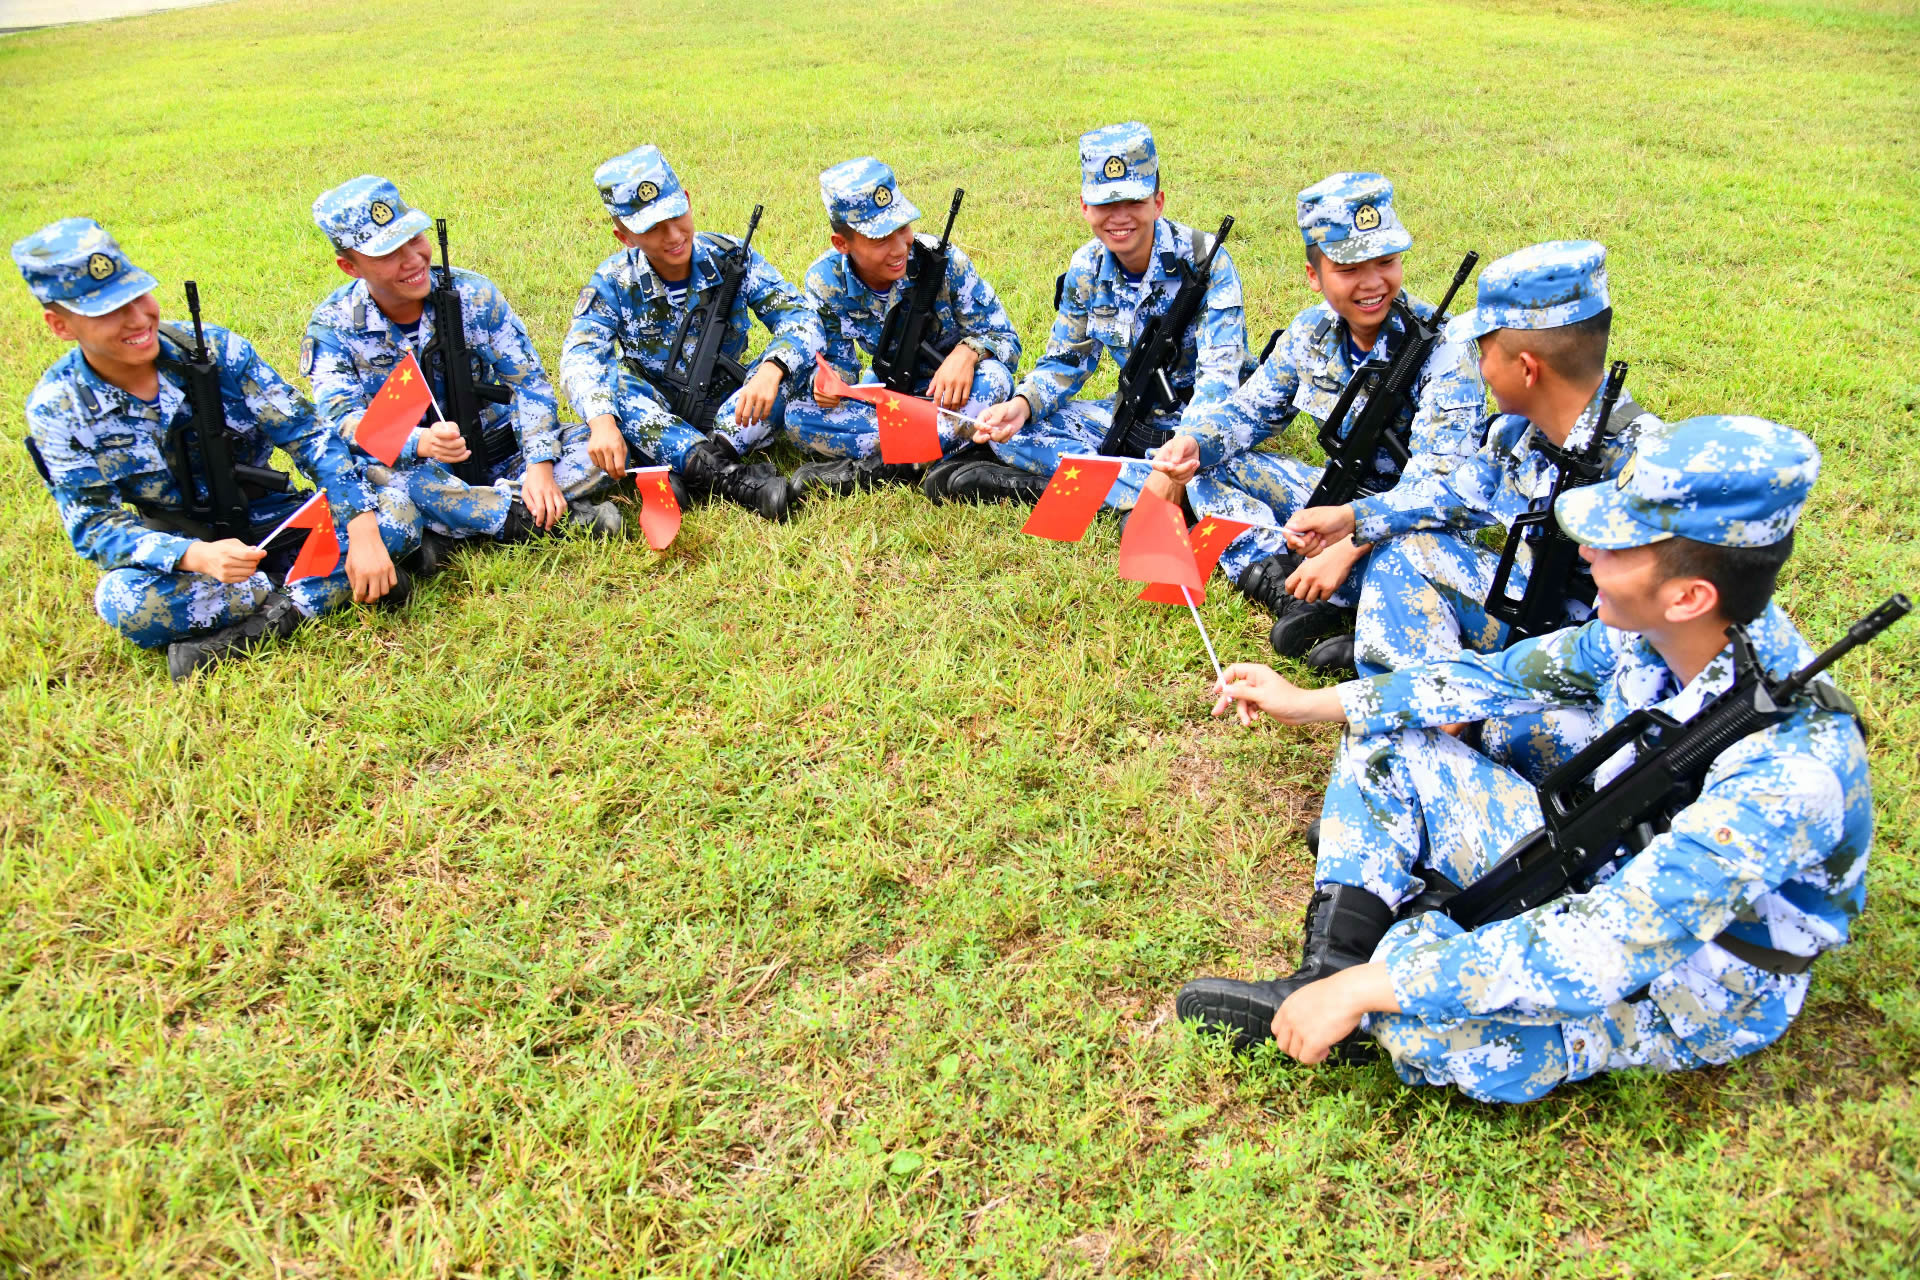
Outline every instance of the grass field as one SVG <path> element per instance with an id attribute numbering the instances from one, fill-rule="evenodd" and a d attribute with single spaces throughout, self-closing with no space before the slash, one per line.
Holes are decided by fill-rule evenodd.
<path id="1" fill-rule="evenodd" d="M 1020 537 L 1016 511 L 935 509 L 901 491 L 815 508 L 779 529 L 720 507 L 694 513 L 670 554 L 573 541 L 464 558 L 398 617 L 349 615 L 182 689 L 92 618 L 91 586 L 16 444 L 0 450 L 0 1260 L 7 1276 L 1216 1275 L 1896 1275 L 1920 1272 L 1919 626 L 1909 622 L 1842 671 L 1873 727 L 1880 832 L 1856 943 L 1819 964 L 1808 1009 L 1781 1045 L 1731 1069 L 1597 1080 L 1505 1112 L 1397 1084 L 1389 1070 L 1232 1061 L 1171 1022 L 1171 994 L 1190 974 L 1290 968 L 1312 865 L 1300 842 L 1334 743 L 1325 732 L 1225 727 L 1204 716 L 1204 653 L 1185 615 L 1136 605 L 1112 575 L 1113 527 L 1069 549 Z M 176 300 L 182 278 L 288 372 L 311 305 L 339 279 L 307 210 L 320 188 L 372 170 L 453 223 L 456 260 L 491 274 L 520 307 L 551 370 L 577 288 L 612 245 L 588 178 L 599 159 L 651 139 L 666 147 L 708 225 L 738 230 L 755 201 L 769 208 L 758 244 L 795 279 L 826 240 L 814 175 L 829 162 L 876 150 L 927 210 L 968 188 L 959 234 L 1037 351 L 1056 273 L 1079 242 L 1073 138 L 1091 124 L 1140 117 L 1156 127 L 1173 216 L 1209 226 L 1231 211 L 1255 343 L 1304 305 L 1291 193 L 1339 167 L 1388 172 L 1418 241 L 1407 279 L 1431 296 L 1467 247 L 1491 257 L 1544 237 L 1594 235 L 1611 246 L 1618 343 L 1642 402 L 1666 416 L 1754 411 L 1811 431 L 1827 463 L 1784 594 L 1817 643 L 1890 591 L 1918 586 L 1920 8 L 1911 3 L 1068 5 L 781 7 L 244 0 L 209 8 L 0 39 L 0 228 L 8 241 L 59 215 L 100 216 Z M 0 413 L 8 425 L 55 348 L 17 284 L 0 307 Z M 1205 606 L 1227 658 L 1264 654 L 1264 620 L 1221 590 Z"/>

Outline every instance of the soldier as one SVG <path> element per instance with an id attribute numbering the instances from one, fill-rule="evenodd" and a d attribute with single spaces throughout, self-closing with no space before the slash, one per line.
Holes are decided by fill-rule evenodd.
<path id="1" fill-rule="evenodd" d="M 696 499 L 719 494 L 773 521 L 788 519 L 795 497 L 788 480 L 769 463 L 743 464 L 743 456 L 770 440 L 783 421 L 787 379 L 810 371 L 822 342 L 818 319 L 800 292 L 749 245 L 744 280 L 728 316 L 721 355 L 745 370 L 744 384 L 721 403 L 710 421 L 690 423 L 678 418 L 662 385 L 682 322 L 721 281 L 722 259 L 742 247 L 734 237 L 695 231 L 689 196 L 657 147 L 648 144 L 602 163 L 593 176 L 622 250 L 602 262 L 579 297 L 562 355 L 560 379 L 576 411 L 590 426 L 589 452 L 594 462 L 616 478 L 624 476 L 630 457 L 672 467 Z M 772 340 L 750 367 L 742 363 L 754 314 L 773 334 Z M 700 333 L 689 325 L 683 355 L 697 342 Z"/>
<path id="2" fill-rule="evenodd" d="M 1011 398 L 980 415 L 984 428 L 973 433 L 976 444 L 990 441 L 999 463 L 967 450 L 931 468 L 922 487 L 932 499 L 1035 501 L 1063 454 L 1096 452 L 1111 422 L 1112 402 L 1073 399 L 1097 368 L 1103 348 L 1122 367 L 1148 320 L 1167 311 L 1181 283 L 1169 263 L 1205 259 L 1212 238 L 1161 216 L 1165 203 L 1153 137 L 1144 124 L 1128 123 L 1098 128 L 1081 136 L 1082 214 L 1097 237 L 1077 250 L 1056 289 L 1057 314 L 1045 353 Z M 1202 311 L 1182 339 L 1182 356 L 1171 382 L 1179 400 L 1201 407 L 1231 395 L 1249 364 L 1240 281 L 1224 247 L 1214 259 Z M 1115 509 L 1130 510 L 1152 469 L 1144 465 L 1125 468 L 1106 499 Z M 1190 495 L 1196 509 L 1210 515 L 1216 486 L 1203 475 Z M 1170 432 L 1177 420 L 1170 413 L 1155 425 Z"/>
<path id="3" fill-rule="evenodd" d="M 161 322 L 156 279 L 132 263 L 93 219 L 67 217 L 13 244 L 13 257 L 56 337 L 76 345 L 49 368 L 27 399 L 28 444 L 77 552 L 105 570 L 94 594 L 99 615 L 142 649 L 166 647 L 169 672 L 178 681 L 208 663 L 291 633 L 302 620 L 344 608 L 350 600 L 399 607 L 410 591 L 409 577 L 393 563 L 418 545 L 419 516 L 401 489 L 370 491 L 347 449 L 317 421 L 310 403 L 263 361 L 248 341 L 219 326 L 205 326 L 209 357 L 218 369 L 227 436 L 247 505 L 248 537 L 218 537 L 187 510 L 211 498 L 211 485 L 194 442 L 184 439 L 194 407 L 181 365 L 191 358 L 193 334 Z M 284 584 L 298 545 L 268 553 L 251 544 L 300 506 L 305 494 L 272 491 L 271 456 L 283 448 L 302 472 L 325 490 L 346 551 L 334 573 Z"/>
<path id="4" fill-rule="evenodd" d="M 1477 306 L 1448 322 L 1447 342 L 1477 345 L 1480 371 L 1498 406 L 1477 451 L 1446 466 L 1421 468 L 1388 491 L 1361 497 L 1349 505 L 1296 512 L 1286 526 L 1293 549 L 1308 557 L 1348 537 L 1377 546 L 1368 563 L 1358 610 L 1355 656 L 1363 676 L 1502 647 L 1507 629 L 1483 609 L 1499 557 L 1477 540 L 1478 531 L 1491 524 L 1508 524 L 1548 496 L 1557 466 L 1536 441 L 1582 453 L 1589 447 L 1598 416 L 1612 318 L 1603 246 L 1593 241 L 1556 241 L 1531 246 L 1493 262 L 1478 277 Z M 1485 723 L 1479 731 L 1488 754 L 1536 779 L 1583 744 L 1579 719 L 1551 715 Z M 1637 432 L 1658 421 L 1626 396 L 1611 414 L 1602 453 L 1605 475 L 1617 474 Z M 1523 552 L 1515 563 L 1514 582 L 1524 581 L 1531 559 Z M 1568 597 L 1567 621 L 1585 618 L 1585 605 Z"/>
<path id="5" fill-rule="evenodd" d="M 1201 469 L 1251 499 L 1240 507 L 1218 507 L 1209 513 L 1255 523 L 1223 552 L 1219 566 L 1243 592 L 1275 615 L 1270 644 L 1282 656 L 1301 657 L 1317 670 L 1352 667 L 1351 623 L 1369 548 L 1345 537 L 1304 561 L 1289 552 L 1278 527 L 1306 502 L 1322 475 L 1293 457 L 1252 451 L 1302 414 L 1325 423 L 1355 371 L 1368 361 L 1390 362 L 1409 338 L 1409 313 L 1428 321 L 1436 308 L 1402 289 L 1403 256 L 1413 241 L 1394 209 L 1392 183 L 1377 173 L 1337 173 L 1297 194 L 1297 220 L 1305 245 L 1307 285 L 1323 299 L 1298 314 L 1259 367 L 1230 397 L 1192 406 L 1182 417 L 1178 436 L 1157 454 L 1156 467 L 1183 483 Z M 1414 475 L 1474 451 L 1480 442 L 1485 393 L 1469 344 L 1436 342 L 1386 433 L 1402 452 L 1396 457 L 1385 440 L 1372 463 L 1368 492 L 1386 491 L 1402 478 L 1400 458 L 1407 458 Z M 1348 427 L 1366 404 L 1362 395 L 1347 410 Z M 1334 639 L 1308 649 L 1331 632 Z"/>
<path id="6" fill-rule="evenodd" d="M 850 384 L 861 381 L 861 354 L 876 355 L 890 314 L 908 304 L 912 285 L 904 283 L 914 245 L 930 256 L 939 242 L 912 229 L 921 212 L 900 193 L 892 169 L 870 156 L 839 163 L 819 176 L 830 225 L 832 250 L 815 261 L 804 278 L 807 300 L 821 318 L 827 360 Z M 947 245 L 945 278 L 933 303 L 939 346 L 948 351 L 936 369 L 917 378 L 911 391 L 973 418 L 1010 395 L 1021 346 L 1005 308 L 958 245 Z M 913 483 L 922 477 L 919 466 L 887 467 L 879 457 L 876 410 L 865 402 L 815 394 L 795 397 L 786 410 L 786 429 L 799 445 L 836 461 L 804 464 L 793 476 L 796 487 L 844 493 L 882 481 Z M 955 417 L 941 415 L 941 438 L 949 453 L 972 436 Z"/>
<path id="7" fill-rule="evenodd" d="M 491 280 L 472 272 L 455 269 L 451 279 L 461 299 L 465 338 L 474 359 L 476 381 L 501 384 L 513 393 L 508 404 L 483 403 L 480 432 L 499 444 L 486 468 L 491 484 L 470 485 L 447 468 L 471 457 L 458 423 L 439 421 L 413 429 L 391 471 L 354 446 L 363 467 L 375 482 L 401 482 L 432 533 L 458 538 L 487 537 L 512 543 L 570 520 L 604 536 L 619 532 L 623 521 L 611 505 L 587 501 L 611 482 L 588 458 L 585 425 L 557 426 L 554 394 L 523 324 Z M 426 302 L 434 286 L 428 215 L 406 203 L 392 182 L 367 174 L 325 192 L 312 203 L 314 221 L 335 250 L 337 267 L 350 277 L 315 308 L 301 352 L 301 371 L 310 379 L 319 416 L 351 445 L 361 419 L 393 369 L 410 351 L 419 359 L 439 406 L 446 403 L 445 372 L 432 354 L 436 319 Z M 427 538 L 428 559 L 437 563 L 445 549 L 438 538 Z"/>
<path id="8" fill-rule="evenodd" d="M 1560 524 L 1580 543 L 1599 589 L 1597 620 L 1512 647 L 1308 692 L 1259 667 L 1231 668 L 1219 710 L 1234 701 L 1287 723 L 1344 722 L 1348 727 L 1329 788 L 1302 969 L 1274 983 L 1197 980 L 1180 993 L 1179 1015 L 1251 1045 L 1270 1036 L 1301 1062 L 1318 1062 L 1359 1027 L 1385 1047 L 1405 1082 L 1451 1085 L 1482 1101 L 1529 1102 L 1564 1082 L 1638 1065 L 1673 1071 L 1750 1055 L 1779 1038 L 1804 1002 L 1813 956 L 1844 943 L 1862 902 L 1873 815 L 1863 741 L 1844 695 L 1818 684 L 1781 722 L 1734 743 L 1711 766 L 1700 794 L 1637 854 L 1624 848 L 1592 887 L 1470 932 L 1426 905 L 1478 877 L 1543 819 L 1532 785 L 1436 727 L 1549 703 L 1608 727 L 1649 706 L 1686 721 L 1733 680 L 1729 624 L 1746 623 L 1760 664 L 1774 679 L 1808 663 L 1813 653 L 1770 596 L 1819 461 L 1802 434 L 1754 417 L 1705 417 L 1646 429 L 1619 480 L 1566 492 L 1555 507 Z M 1627 747 L 1599 771 L 1596 786 L 1626 768 L 1640 747 Z"/>

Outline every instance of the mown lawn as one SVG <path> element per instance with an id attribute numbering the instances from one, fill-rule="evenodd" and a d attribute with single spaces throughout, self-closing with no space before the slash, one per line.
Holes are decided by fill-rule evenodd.
<path id="1" fill-rule="evenodd" d="M 1204 715 L 1205 656 L 1185 614 L 1137 605 L 1112 575 L 1112 525 L 1072 549 L 1022 538 L 1016 511 L 935 509 L 898 490 L 816 509 L 780 529 L 719 507 L 694 514 L 670 554 L 573 542 L 465 557 L 399 617 L 348 616 L 182 689 L 92 618 L 93 570 L 74 557 L 16 444 L 0 461 L 0 1260 L 14 1276 L 1207 1275 L 1895 1275 L 1920 1270 L 1920 872 L 1915 843 L 1920 627 L 1908 622 L 1842 672 L 1873 726 L 1880 833 L 1856 944 L 1820 963 L 1807 1011 L 1781 1046 L 1728 1070 L 1597 1080 L 1510 1112 L 1399 1086 L 1388 1070 L 1230 1061 L 1171 1022 L 1171 993 L 1193 972 L 1290 968 L 1312 865 L 1301 844 L 1333 742 L 1325 732 L 1228 728 Z M 596 161 L 649 139 L 667 148 L 709 224 L 733 230 L 763 201 L 762 247 L 795 279 L 825 243 L 817 170 L 876 150 L 928 211 L 968 188 L 959 234 L 1038 350 L 1055 275 L 1078 242 L 1073 138 L 1088 125 L 1139 117 L 1157 128 L 1173 215 L 1209 226 L 1231 211 L 1256 344 L 1304 303 L 1291 193 L 1337 167 L 1388 172 L 1418 239 L 1408 281 L 1431 295 L 1469 246 L 1490 257 L 1547 236 L 1596 235 L 1611 246 L 1619 345 L 1642 401 L 1666 415 L 1754 411 L 1810 430 L 1827 458 L 1785 596 L 1817 642 L 1891 591 L 1920 585 L 1920 373 L 1915 4 L 1500 4 L 767 6 L 240 2 L 0 40 L 0 228 L 8 241 L 59 215 L 99 215 L 176 298 L 183 277 L 289 372 L 309 308 L 339 278 L 307 212 L 320 188 L 374 170 L 453 223 L 456 260 L 494 275 L 525 315 L 551 370 L 577 288 L 611 245 L 588 177 Z M 22 398 L 56 350 L 17 284 L 0 311 L 0 414 L 17 435 Z M 1227 658 L 1262 655 L 1264 621 L 1221 590 L 1205 606 Z"/>

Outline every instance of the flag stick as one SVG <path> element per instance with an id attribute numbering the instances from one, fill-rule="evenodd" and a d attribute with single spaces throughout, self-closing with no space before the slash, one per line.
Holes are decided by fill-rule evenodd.
<path id="1" fill-rule="evenodd" d="M 1225 684 L 1224 675 L 1210 638 L 1188 588 L 1181 584 L 1180 589 L 1183 597 L 1187 603 L 1202 637 L 1217 680 L 1223 689 Z"/>

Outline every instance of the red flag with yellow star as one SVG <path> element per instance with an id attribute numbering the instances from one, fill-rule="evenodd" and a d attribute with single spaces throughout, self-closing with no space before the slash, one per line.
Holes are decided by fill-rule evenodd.
<path id="1" fill-rule="evenodd" d="M 1124 464 L 1122 459 L 1067 454 L 1061 458 L 1046 489 L 1036 503 L 1022 532 L 1047 539 L 1072 542 L 1081 539 L 1105 500 Z"/>
<path id="2" fill-rule="evenodd" d="M 1199 571 L 1181 507 L 1148 491 L 1143 491 L 1128 518 L 1120 542 L 1118 571 L 1121 578 L 1196 591 L 1201 589 L 1203 580 Z"/>
<path id="3" fill-rule="evenodd" d="M 670 469 L 665 466 L 635 468 L 631 473 L 641 503 L 640 524 L 649 547 L 656 551 L 663 551 L 673 542 L 681 525 L 682 515 L 670 481 Z"/>
<path id="4" fill-rule="evenodd" d="M 1245 522 L 1209 517 L 1201 520 L 1189 533 L 1198 572 L 1202 583 L 1210 578 L 1222 553 L 1240 534 L 1252 526 Z M 1181 605 L 1187 603 L 1178 587 L 1160 583 L 1149 583 L 1137 598 L 1144 601 Z M 1204 590 L 1191 592 L 1195 602 L 1204 601 Z"/>
<path id="5" fill-rule="evenodd" d="M 814 387 L 818 394 L 863 401 L 876 407 L 882 461 L 888 464 L 911 464 L 938 461 L 944 453 L 938 434 L 938 409 L 930 400 L 891 391 L 879 384 L 849 384 L 825 359 L 823 354 L 817 357 Z"/>
<path id="6" fill-rule="evenodd" d="M 258 543 L 260 549 L 272 552 L 284 533 L 306 531 L 306 535 L 284 581 L 290 583 L 308 577 L 327 577 L 333 573 L 341 558 L 341 548 L 329 501 L 323 491 L 317 491 Z"/>
<path id="7" fill-rule="evenodd" d="M 389 375 L 367 409 L 354 433 L 354 443 L 389 467 L 395 463 L 412 429 L 419 424 L 423 413 L 433 401 L 426 380 L 412 352 L 408 352 Z"/>

